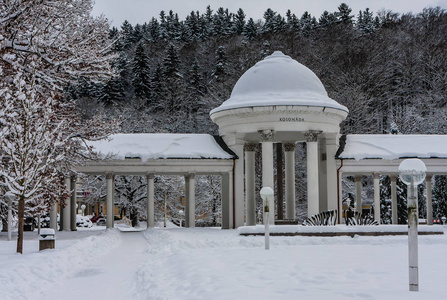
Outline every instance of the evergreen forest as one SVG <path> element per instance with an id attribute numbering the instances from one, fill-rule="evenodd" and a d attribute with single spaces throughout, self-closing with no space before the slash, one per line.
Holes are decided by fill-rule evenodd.
<path id="1" fill-rule="evenodd" d="M 342 3 L 335 12 L 325 11 L 319 16 L 287 10 L 284 14 L 267 9 L 260 20 L 246 19 L 244 11 L 230 12 L 224 8 L 213 9 L 208 6 L 205 12 L 193 11 L 182 21 L 174 11 L 165 12 L 143 24 L 133 25 L 126 21 L 119 27 L 110 29 L 110 38 L 114 40 L 114 76 L 105 82 L 94 82 L 81 78 L 67 89 L 67 95 L 77 101 L 86 118 L 103 112 L 110 117 L 123 116 L 121 131 L 126 132 L 196 132 L 217 134 L 217 128 L 209 118 L 209 111 L 230 97 L 233 86 L 241 75 L 258 61 L 278 50 L 307 66 L 319 77 L 331 98 L 348 107 L 350 114 L 342 124 L 341 133 L 446 133 L 447 45 L 447 12 L 440 8 L 427 8 L 417 14 L 400 14 L 385 10 L 374 13 L 367 9 L 354 13 L 349 6 Z"/>
<path id="2" fill-rule="evenodd" d="M 101 114 L 121 121 L 121 132 L 130 133 L 149 132 L 203 133 L 218 134 L 217 127 L 209 118 L 209 111 L 228 99 L 236 82 L 242 74 L 260 60 L 278 50 L 310 68 L 321 80 L 331 98 L 348 107 L 350 113 L 341 126 L 341 133 L 396 134 L 447 134 L 447 12 L 439 7 L 425 8 L 421 13 L 400 14 L 386 9 L 376 12 L 366 9 L 356 12 L 343 2 L 335 12 L 324 11 L 320 16 L 313 16 L 307 12 L 278 12 L 268 9 L 257 20 L 247 18 L 242 8 L 233 13 L 224 8 L 212 9 L 209 5 L 204 12 L 193 11 L 182 21 L 174 11 L 164 12 L 142 24 L 132 24 L 126 21 L 118 28 L 113 27 L 110 31 L 115 57 L 113 64 L 114 76 L 102 82 L 79 78 L 66 89 L 66 96 L 75 100 L 84 117 L 89 119 Z M 445 176 L 436 176 L 434 188 L 434 218 L 447 214 L 444 187 L 447 183 Z M 382 222 L 389 222 L 389 188 L 382 191 Z M 305 166 L 298 166 L 299 188 L 305 183 Z M 399 210 L 403 213 L 400 223 L 406 222 L 405 203 L 400 203 Z M 305 194 L 301 200 L 299 206 L 305 205 Z M 406 190 L 401 184 L 402 198 Z M 421 201 L 421 212 L 425 210 Z"/>

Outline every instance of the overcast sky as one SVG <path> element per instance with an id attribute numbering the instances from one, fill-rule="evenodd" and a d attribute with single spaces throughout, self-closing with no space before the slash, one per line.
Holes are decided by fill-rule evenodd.
<path id="1" fill-rule="evenodd" d="M 177 13 L 182 20 L 192 11 L 205 12 L 207 5 L 211 5 L 213 11 L 220 7 L 228 8 L 230 12 L 236 12 L 239 8 L 243 9 L 248 18 L 261 19 L 265 10 L 269 8 L 284 16 L 287 9 L 291 9 L 291 11 L 300 17 L 304 11 L 308 11 L 314 16 L 318 17 L 322 14 L 324 10 L 331 12 L 337 11 L 337 7 L 343 2 L 347 3 L 353 10 L 353 14 L 357 15 L 359 11 L 369 7 L 374 13 L 383 8 L 389 9 L 395 12 L 404 13 L 411 12 L 416 13 L 421 12 L 424 7 L 433 6 L 439 6 L 447 10 L 447 0 L 350 0 L 346 1 L 340 0 L 231 0 L 223 0 L 219 1 L 215 0 L 95 0 L 96 3 L 93 10 L 93 15 L 98 15 L 102 13 L 112 22 L 112 25 L 118 27 L 126 20 L 133 24 L 148 22 L 153 17 L 158 17 L 161 10 L 167 11 L 172 10 Z"/>

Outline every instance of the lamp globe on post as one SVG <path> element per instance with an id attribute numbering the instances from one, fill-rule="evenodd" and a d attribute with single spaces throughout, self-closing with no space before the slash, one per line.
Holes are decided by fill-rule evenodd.
<path id="1" fill-rule="evenodd" d="M 178 212 L 179 216 L 179 220 L 180 228 L 182 227 L 182 221 L 184 213 L 184 212 L 183 210 L 179 210 Z"/>
<path id="2" fill-rule="evenodd" d="M 264 214 L 265 234 L 265 249 L 269 251 L 269 215 L 270 213 L 269 200 L 273 198 L 274 194 L 274 192 L 272 188 L 268 187 L 263 187 L 260 192 L 260 195 L 263 200 Z"/>
<path id="3" fill-rule="evenodd" d="M 83 217 L 85 214 L 86 205 L 84 204 L 82 204 L 81 206 L 82 212 Z"/>
<path id="4" fill-rule="evenodd" d="M 401 162 L 398 169 L 400 178 L 409 188 L 410 196 L 409 194 L 407 203 L 408 221 L 408 236 L 409 258 L 409 291 L 419 291 L 418 282 L 418 217 L 417 194 L 416 187 L 424 181 L 427 169 L 423 161 L 419 159 L 406 159 Z"/>

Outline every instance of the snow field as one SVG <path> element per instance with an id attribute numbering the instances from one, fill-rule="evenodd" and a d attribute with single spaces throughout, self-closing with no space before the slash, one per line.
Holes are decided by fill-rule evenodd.
<path id="1" fill-rule="evenodd" d="M 38 251 L 38 240 L 37 236 L 30 240 L 25 235 L 24 248 L 24 254 L 22 255 L 15 253 L 16 245 L 16 240 L 8 242 L 2 240 L 0 243 L 0 299 L 4 300 L 13 299 L 43 299 L 45 294 L 54 289 L 61 280 L 80 269 L 89 265 L 99 257 L 112 250 L 118 245 L 121 238 L 119 231 L 115 230 L 109 230 L 105 231 L 89 231 L 96 235 L 84 237 L 79 239 L 58 240 L 56 237 L 56 249 L 52 250 Z M 56 236 L 67 234 L 58 232 Z"/>
<path id="2" fill-rule="evenodd" d="M 239 236 L 236 230 L 222 230 L 215 228 L 157 228 L 138 232 L 120 232 L 116 230 L 64 233 L 80 236 L 76 239 L 57 240 L 55 250 L 36 251 L 22 255 L 15 254 L 10 245 L 16 243 L 0 240 L 0 299 L 130 299 L 321 299 L 325 298 L 338 299 L 442 299 L 447 293 L 445 282 L 447 266 L 447 236 L 419 236 L 419 266 L 420 292 L 408 292 L 408 245 L 406 236 L 358 237 L 270 237 L 271 250 L 264 250 L 264 236 Z"/>

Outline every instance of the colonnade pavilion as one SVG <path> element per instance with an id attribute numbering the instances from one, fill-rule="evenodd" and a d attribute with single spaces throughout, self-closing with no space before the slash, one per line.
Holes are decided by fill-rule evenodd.
<path id="1" fill-rule="evenodd" d="M 113 226 L 113 203 L 114 175 L 138 175 L 147 177 L 147 205 L 148 227 L 154 227 L 154 175 L 180 175 L 185 177 L 185 211 L 186 227 L 195 227 L 195 176 L 204 174 L 219 175 L 222 180 L 222 228 L 227 229 L 256 224 L 256 179 L 255 153 L 259 146 L 262 154 L 262 186 L 274 187 L 274 143 L 282 143 L 284 147 L 285 217 L 290 220 L 297 219 L 296 202 L 296 188 L 295 151 L 297 143 L 306 142 L 307 178 L 307 216 L 330 210 L 339 211 L 338 222 L 342 222 L 342 176 L 354 176 L 356 184 L 355 208 L 361 212 L 362 206 L 361 176 L 372 176 L 374 184 L 374 208 L 380 208 L 379 175 L 390 175 L 392 196 L 392 223 L 397 223 L 396 179 L 400 162 L 407 157 L 420 157 L 427 166 L 427 222 L 432 225 L 431 177 L 436 174 L 447 174 L 447 136 L 429 135 L 340 135 L 340 124 L 348 115 L 348 109 L 329 97 L 319 78 L 308 68 L 277 50 L 245 72 L 237 82 L 229 99 L 210 112 L 211 120 L 219 126 L 219 136 L 215 137 L 205 134 L 119 134 L 111 136 L 108 141 L 91 142 L 92 147 L 105 159 L 87 163 L 75 171 L 89 174 L 106 175 L 107 181 L 106 211 L 108 228 Z M 76 192 L 62 212 L 61 230 L 75 230 L 75 206 Z M 56 228 L 56 206 L 51 212 L 51 226 Z M 66 183 L 69 188 L 74 189 L 76 180 L 67 178 Z M 374 218 L 380 222 L 380 209 L 374 209 Z M 274 223 L 275 213 L 271 213 L 269 222 Z M 275 207 L 273 198 L 270 204 L 271 211 Z"/>

